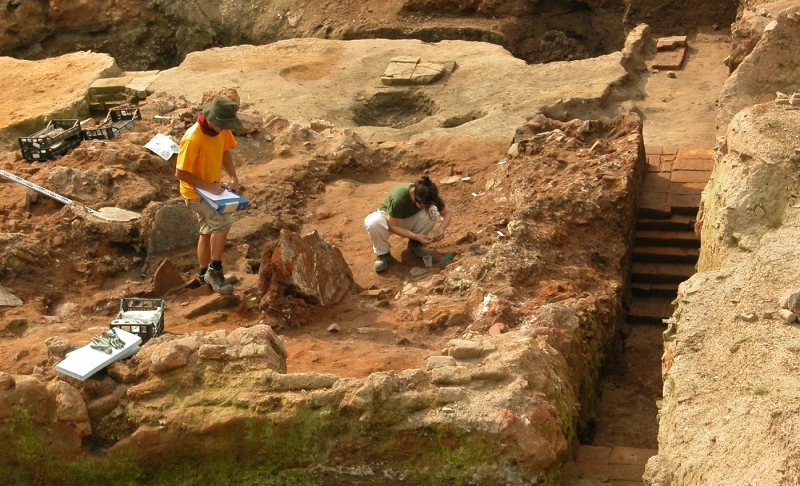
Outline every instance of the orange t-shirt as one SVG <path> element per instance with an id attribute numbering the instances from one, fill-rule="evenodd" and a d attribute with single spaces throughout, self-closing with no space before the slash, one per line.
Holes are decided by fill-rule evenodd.
<path id="1" fill-rule="evenodd" d="M 180 142 L 176 168 L 188 172 L 205 181 L 211 183 L 219 181 L 221 176 L 223 153 L 235 147 L 236 142 L 230 130 L 224 130 L 216 136 L 205 135 L 198 124 L 197 122 L 187 130 Z M 187 199 L 194 199 L 200 197 L 193 187 L 184 181 L 180 181 L 180 194 Z"/>

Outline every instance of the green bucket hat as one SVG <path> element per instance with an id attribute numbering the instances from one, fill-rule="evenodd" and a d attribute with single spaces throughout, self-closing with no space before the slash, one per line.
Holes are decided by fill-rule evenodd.
<path id="1" fill-rule="evenodd" d="M 242 123 L 237 117 L 237 112 L 238 108 L 237 104 L 227 97 L 221 96 L 217 96 L 214 100 L 208 103 L 203 106 L 203 113 L 207 121 L 213 125 L 223 129 L 237 129 L 242 127 Z"/>

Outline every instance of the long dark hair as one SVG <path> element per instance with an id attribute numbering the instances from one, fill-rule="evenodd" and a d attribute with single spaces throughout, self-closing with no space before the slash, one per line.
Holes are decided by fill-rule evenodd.
<path id="1" fill-rule="evenodd" d="M 422 176 L 419 180 L 415 182 L 413 192 L 415 200 L 422 204 L 429 205 L 433 205 L 436 201 L 438 197 L 438 187 L 430 180 L 428 176 Z"/>

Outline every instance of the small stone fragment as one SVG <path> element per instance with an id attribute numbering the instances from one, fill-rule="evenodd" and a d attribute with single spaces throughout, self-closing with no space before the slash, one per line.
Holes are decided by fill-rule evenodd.
<path id="1" fill-rule="evenodd" d="M 672 71 L 668 71 L 667 73 L 667 77 L 670 78 L 677 78 L 676 74 Z"/>
<path id="2" fill-rule="evenodd" d="M 787 309 L 779 309 L 778 314 L 783 320 L 789 322 L 795 322 L 797 317 L 795 313 L 790 311 Z"/>
<path id="3" fill-rule="evenodd" d="M 755 314 L 751 313 L 740 315 L 739 314 L 739 318 L 747 322 L 754 322 L 758 320 L 758 318 Z"/>
<path id="4" fill-rule="evenodd" d="M 337 324 L 335 323 L 328 326 L 327 331 L 330 332 L 340 332 L 340 326 Z"/>

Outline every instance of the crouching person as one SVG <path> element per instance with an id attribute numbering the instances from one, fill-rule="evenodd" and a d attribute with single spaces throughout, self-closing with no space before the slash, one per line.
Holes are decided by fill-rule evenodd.
<path id="1" fill-rule="evenodd" d="M 364 221 L 365 227 L 373 245 L 373 250 L 376 255 L 374 266 L 375 272 L 382 272 L 387 268 L 391 260 L 389 235 L 393 234 L 409 239 L 408 248 L 420 259 L 431 254 L 426 245 L 443 238 L 452 217 L 452 213 L 438 193 L 438 188 L 426 175 L 414 183 L 400 183 L 390 189 L 378 209 L 366 217 Z M 442 222 L 433 234 L 429 235 L 440 218 Z"/>

